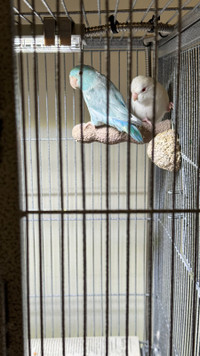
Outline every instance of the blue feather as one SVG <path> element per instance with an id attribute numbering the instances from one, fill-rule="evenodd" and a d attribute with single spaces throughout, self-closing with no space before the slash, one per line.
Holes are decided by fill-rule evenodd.
<path id="1" fill-rule="evenodd" d="M 128 122 L 126 121 L 112 119 L 112 121 L 108 123 L 110 124 L 110 125 L 115 127 L 121 132 L 126 132 L 128 135 Z M 143 139 L 140 132 L 137 128 L 137 127 L 132 124 L 130 126 L 130 136 L 135 140 L 140 143 L 143 143 Z"/>
<path id="2" fill-rule="evenodd" d="M 132 125 L 131 125 L 130 129 L 130 133 L 131 137 L 137 141 L 137 142 L 142 143 L 143 143 L 143 139 L 139 130 L 138 130 L 136 126 Z"/>

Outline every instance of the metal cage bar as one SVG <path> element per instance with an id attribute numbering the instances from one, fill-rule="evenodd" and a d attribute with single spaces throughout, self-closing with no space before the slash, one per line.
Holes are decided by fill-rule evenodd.
<path id="1" fill-rule="evenodd" d="M 0 304 L 0 353 L 3 355 L 9 355 L 14 354 L 17 348 L 19 354 L 23 354 L 25 350 L 24 337 L 23 322 L 25 321 L 22 314 L 22 306 L 26 296 L 25 290 L 23 291 L 22 273 L 25 267 L 25 263 L 21 260 L 21 255 L 24 251 L 25 246 L 20 237 L 19 204 L 19 168 L 17 162 L 18 158 L 17 139 L 17 131 L 15 117 L 15 110 L 16 106 L 14 93 L 15 85 L 14 77 L 15 75 L 15 66 L 13 60 L 12 37 L 12 18 L 9 3 L 0 4 L 0 26 L 1 32 L 0 36 L 1 56 L 0 60 L 2 69 L 0 74 L 2 87 L 0 94 L 0 123 L 1 127 L 0 140 L 1 151 L 0 168 L 0 195 L 1 213 L 0 222 L 1 226 L 0 239 Z"/>

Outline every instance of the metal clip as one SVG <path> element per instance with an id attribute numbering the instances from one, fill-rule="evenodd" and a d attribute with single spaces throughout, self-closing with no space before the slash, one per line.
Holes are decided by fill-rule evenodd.
<path id="1" fill-rule="evenodd" d="M 148 21 L 152 26 L 150 30 L 148 30 L 149 33 L 153 33 L 155 30 L 155 26 L 156 18 L 154 14 L 151 19 Z M 158 16 L 157 19 L 158 22 L 160 20 L 160 16 Z"/>
<path id="2" fill-rule="evenodd" d="M 115 21 L 114 15 L 112 15 L 109 17 L 109 21 L 111 26 L 111 30 L 113 34 L 114 34 L 118 33 L 117 28 L 117 26 L 119 23 L 117 20 Z"/>

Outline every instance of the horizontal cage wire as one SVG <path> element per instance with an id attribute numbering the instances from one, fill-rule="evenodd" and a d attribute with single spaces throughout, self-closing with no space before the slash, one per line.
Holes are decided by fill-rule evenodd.
<path id="1" fill-rule="evenodd" d="M 200 4 L 197 0 L 171 1 L 93 1 L 15 0 L 13 10 L 15 27 L 14 43 L 17 73 L 16 100 L 18 104 L 18 144 L 20 151 L 22 240 L 24 251 L 26 301 L 24 302 L 26 313 L 27 355 L 59 356 L 64 355 L 140 355 L 164 355 L 198 356 L 200 345 L 199 332 L 200 267 L 199 244 L 199 167 L 200 160 L 199 81 L 199 52 Z M 133 78 L 139 75 L 151 76 L 165 87 L 174 106 L 173 110 L 165 115 L 163 125 L 169 120 L 180 144 L 181 167 L 178 172 L 161 169 L 148 160 L 145 146 L 131 143 L 129 138 L 120 144 L 108 145 L 109 129 L 106 130 L 104 145 L 102 141 L 83 144 L 82 128 L 80 142 L 74 139 L 72 132 L 75 126 L 87 124 L 91 120 L 89 112 L 80 91 L 71 89 L 69 78 L 72 67 L 88 64 L 111 80 L 124 98 L 130 115 L 131 107 L 130 85 Z M 109 112 L 109 85 L 107 80 L 107 117 Z M 156 151 L 155 139 L 153 143 L 153 159 Z M 153 133 L 156 126 L 153 118 Z M 153 111 L 156 105 L 153 98 Z M 175 163 L 174 151 L 172 162 Z"/>

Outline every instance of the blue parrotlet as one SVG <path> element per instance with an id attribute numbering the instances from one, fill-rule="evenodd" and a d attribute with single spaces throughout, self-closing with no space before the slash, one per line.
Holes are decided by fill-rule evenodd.
<path id="1" fill-rule="evenodd" d="M 120 92 L 110 80 L 109 85 L 109 111 L 108 122 L 107 119 L 107 78 L 92 67 L 87 65 L 83 65 L 82 68 L 79 66 L 74 67 L 70 72 L 69 77 L 72 88 L 81 88 L 81 75 L 82 77 L 82 91 L 84 99 L 89 111 L 91 117 L 91 121 L 94 126 L 100 126 L 108 123 L 110 127 L 111 126 L 115 128 L 119 131 L 128 133 L 128 124 L 129 118 L 128 109 Z M 142 126 L 142 121 L 131 114 L 130 117 L 130 134 L 133 139 L 139 143 L 142 143 L 143 141 L 141 134 L 137 127 L 135 125 Z"/>

